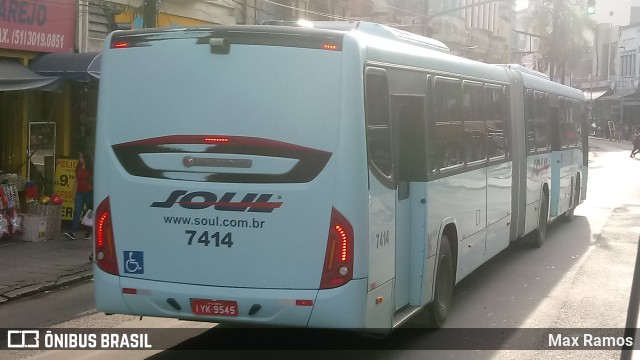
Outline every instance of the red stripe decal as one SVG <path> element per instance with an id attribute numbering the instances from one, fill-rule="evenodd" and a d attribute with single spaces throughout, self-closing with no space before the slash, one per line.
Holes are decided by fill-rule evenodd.
<path id="1" fill-rule="evenodd" d="M 264 208 L 271 209 L 280 208 L 283 202 L 175 202 L 181 205 L 196 205 L 217 206 L 232 207 L 245 208 L 249 207 L 254 208 Z"/>

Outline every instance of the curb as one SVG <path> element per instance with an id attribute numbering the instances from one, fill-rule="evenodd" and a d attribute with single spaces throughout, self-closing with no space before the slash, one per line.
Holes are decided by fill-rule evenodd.
<path id="1" fill-rule="evenodd" d="M 0 295 L 0 305 L 18 299 L 45 292 L 46 291 L 58 289 L 68 285 L 85 281 L 93 278 L 93 272 L 92 268 L 87 270 L 83 270 L 76 273 L 62 275 L 57 280 L 39 284 L 34 284 L 12 290 Z"/>
<path id="2" fill-rule="evenodd" d="M 591 136 L 588 137 L 591 139 L 595 139 L 600 140 L 609 141 L 617 143 L 627 143 L 631 144 L 633 142 L 630 140 L 611 140 L 607 138 Z"/>

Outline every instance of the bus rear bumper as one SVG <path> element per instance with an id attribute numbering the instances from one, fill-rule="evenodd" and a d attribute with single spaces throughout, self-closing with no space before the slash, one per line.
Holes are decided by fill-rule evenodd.
<path id="1" fill-rule="evenodd" d="M 223 323 L 240 323 L 298 327 L 347 328 L 359 328 L 363 322 L 366 293 L 366 280 L 354 280 L 339 288 L 328 290 L 304 290 L 237 288 L 207 286 L 172 283 L 115 276 L 96 269 L 94 275 L 96 306 L 98 310 L 107 313 L 173 318 L 187 320 Z M 233 316 L 219 316 L 195 314 L 191 304 L 192 299 L 229 301 L 237 303 L 237 314 Z"/>

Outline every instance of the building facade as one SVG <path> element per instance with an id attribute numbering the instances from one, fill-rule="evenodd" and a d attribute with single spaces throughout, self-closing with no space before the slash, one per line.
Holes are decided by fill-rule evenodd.
<path id="1" fill-rule="evenodd" d="M 45 163 L 50 164 L 57 154 L 64 153 L 68 148 L 67 140 L 61 135 L 70 130 L 65 120 L 69 115 L 64 105 L 66 94 L 60 93 L 61 85 L 58 78 L 38 75 L 29 69 L 30 63 L 41 55 L 74 52 L 76 38 L 75 21 L 77 14 L 77 5 L 75 0 L 43 0 L 38 2 L 28 1 L 0 1 L 0 170 L 5 174 L 14 174 L 22 178 L 30 177 L 40 180 L 41 184 L 52 184 L 54 175 Z"/>
<path id="2" fill-rule="evenodd" d="M 620 27 L 619 36 L 616 48 L 615 67 L 616 71 L 615 84 L 615 97 L 613 100 L 612 108 L 619 125 L 618 128 L 622 131 L 621 135 L 630 139 L 633 129 L 640 127 L 640 97 L 638 92 L 639 78 L 639 72 L 637 60 L 638 50 L 640 46 L 640 23 Z"/>
<path id="3" fill-rule="evenodd" d="M 478 0 L 446 0 L 444 1 L 435 1 L 429 11 L 428 26 L 429 31 L 428 35 L 445 43 L 451 48 L 453 53 L 466 57 L 488 63 L 511 63 L 511 54 L 510 50 L 513 46 L 512 28 L 515 21 L 515 1 L 503 1 L 489 2 Z M 455 29 L 456 35 L 452 33 L 451 29 Z"/>
<path id="4" fill-rule="evenodd" d="M 377 22 L 414 33 L 431 37 L 441 41 L 447 45 L 454 54 L 489 63 L 504 63 L 512 61 L 510 50 L 513 44 L 512 29 L 515 22 L 515 1 L 499 1 L 488 3 L 483 0 L 430 0 L 424 1 L 402 0 L 377 0 L 370 3 L 366 3 L 357 1 L 352 4 L 351 13 L 353 18 Z"/>
<path id="5" fill-rule="evenodd" d="M 223 24 L 235 24 L 238 8 L 238 4 L 234 1 L 174 0 L 156 0 L 152 2 L 145 0 L 78 0 L 78 52 L 102 52 L 103 41 L 109 32 L 119 29 L 143 29 L 146 6 L 152 6 L 155 17 L 155 27 L 188 26 Z"/>
<path id="6" fill-rule="evenodd" d="M 590 53 L 592 57 L 590 76 L 586 76 L 581 79 L 580 88 L 584 90 L 586 98 L 589 104 L 591 122 L 593 130 L 597 135 L 617 139 L 629 139 L 635 129 L 640 128 L 640 93 L 638 89 L 640 81 L 640 64 L 638 64 L 638 52 L 640 48 L 640 12 L 638 8 L 632 8 L 631 18 L 634 23 L 624 26 L 617 26 L 609 24 L 599 24 L 594 34 L 594 40 Z"/>

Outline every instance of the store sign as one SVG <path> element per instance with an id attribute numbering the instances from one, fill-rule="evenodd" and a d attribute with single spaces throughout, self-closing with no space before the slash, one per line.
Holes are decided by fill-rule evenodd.
<path id="1" fill-rule="evenodd" d="M 62 220 L 73 220 L 74 200 L 74 195 L 73 191 L 76 180 L 75 177 L 75 171 L 78 163 L 78 159 L 66 158 L 56 158 L 55 176 L 54 193 L 62 196 L 63 200 L 62 207 Z"/>
<path id="2" fill-rule="evenodd" d="M 77 5 L 76 0 L 0 0 L 0 49 L 10 49 L 49 53 L 66 52 L 72 52 L 74 48 L 75 22 Z"/>

